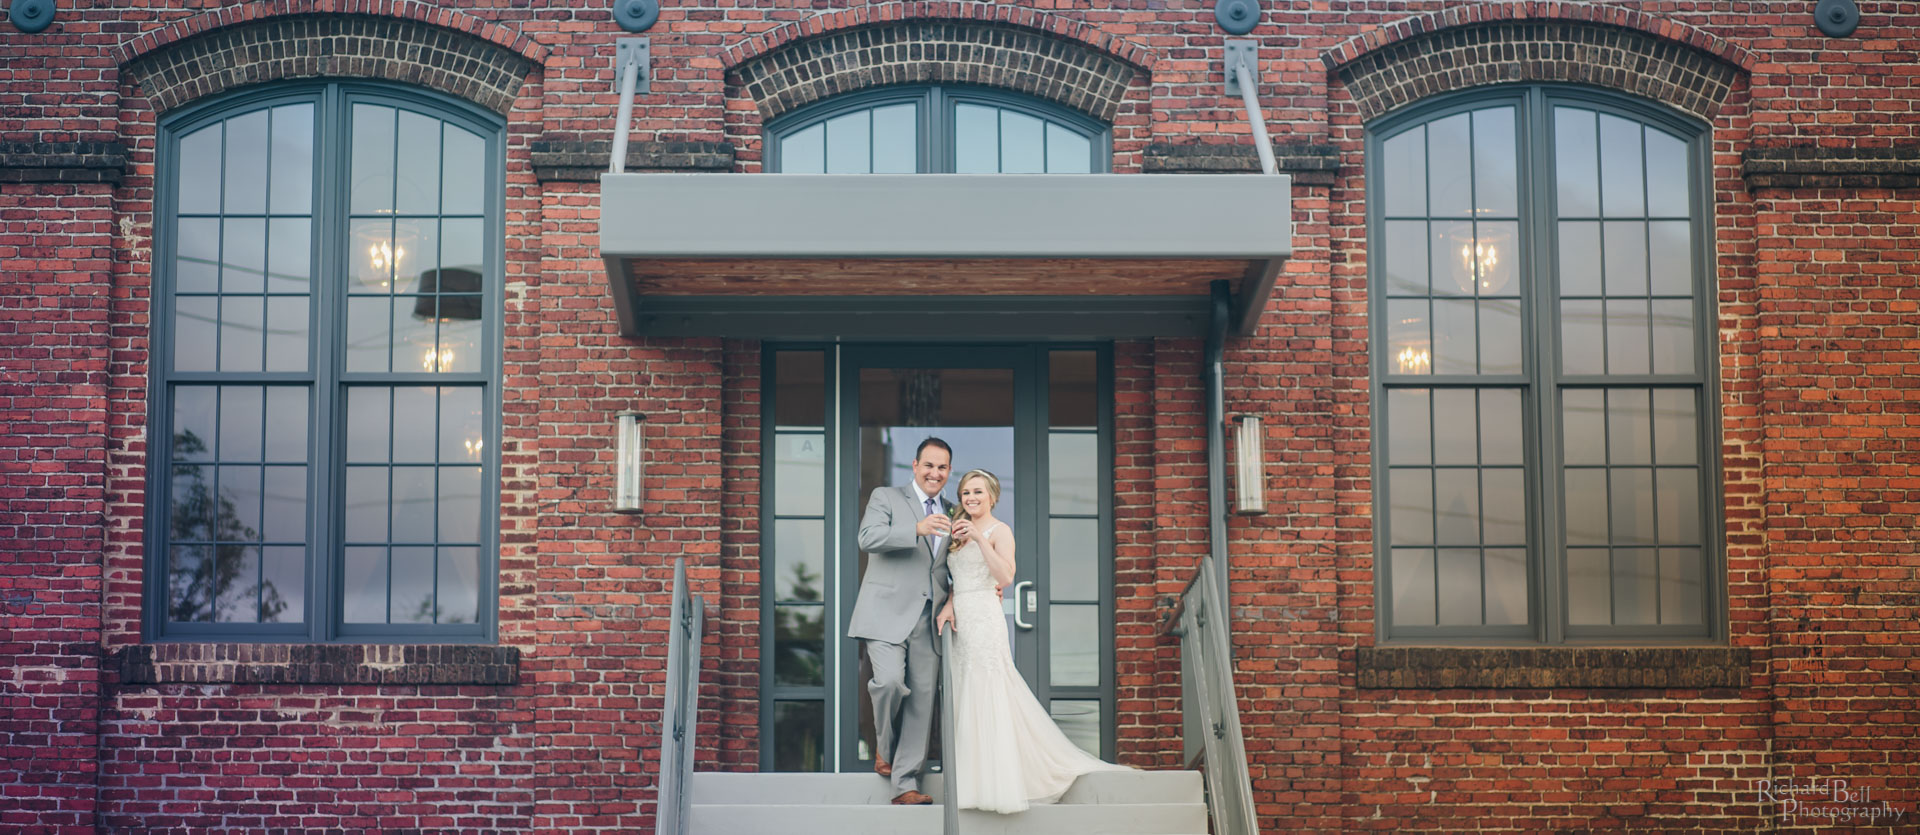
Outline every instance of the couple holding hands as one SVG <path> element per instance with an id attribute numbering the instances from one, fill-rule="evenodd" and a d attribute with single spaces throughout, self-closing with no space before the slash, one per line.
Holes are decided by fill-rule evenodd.
<path id="1" fill-rule="evenodd" d="M 928 438 L 916 449 L 910 485 L 875 488 L 859 524 L 858 544 L 870 557 L 851 618 L 848 636 L 862 640 L 873 671 L 867 687 L 874 709 L 876 732 L 875 771 L 893 781 L 895 804 L 927 804 L 932 799 L 918 789 L 934 718 L 934 694 L 941 681 L 937 635 L 953 629 L 953 680 L 945 683 L 955 716 L 955 738 L 944 743 L 948 784 L 960 806 L 1009 814 L 1059 798 L 1081 773 L 1129 769 L 1088 755 L 1066 737 L 1021 678 L 1012 658 L 999 590 L 1013 583 L 1016 563 L 1013 531 L 992 515 L 1000 493 L 999 479 L 985 470 L 972 470 L 958 480 L 958 510 L 951 515 L 941 493 L 951 474 L 952 448 L 939 438 Z"/>

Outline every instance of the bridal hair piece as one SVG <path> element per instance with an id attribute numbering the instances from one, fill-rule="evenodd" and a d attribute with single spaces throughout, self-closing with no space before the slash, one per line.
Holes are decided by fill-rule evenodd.
<path id="1" fill-rule="evenodd" d="M 989 471 L 982 469 L 975 469 L 964 474 L 958 483 L 957 496 L 966 489 L 967 484 L 976 477 L 984 480 L 986 484 L 990 505 L 996 505 L 1000 497 L 1001 490 L 998 478 Z M 955 517 L 955 521 L 963 519 L 971 519 L 971 514 L 965 510 L 963 504 L 957 504 L 958 511 Z M 961 546 L 949 539 L 949 552 L 957 551 Z"/>

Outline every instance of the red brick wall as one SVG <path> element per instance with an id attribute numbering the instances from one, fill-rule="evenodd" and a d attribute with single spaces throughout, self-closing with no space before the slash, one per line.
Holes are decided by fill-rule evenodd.
<path id="1" fill-rule="evenodd" d="M 1340 164 L 1331 184 L 1295 182 L 1295 256 L 1255 338 L 1229 342 L 1227 411 L 1266 418 L 1269 512 L 1229 523 L 1240 698 L 1261 824 L 1270 831 L 1533 829 L 1818 830 L 1759 802 L 1758 781 L 1841 779 L 1919 817 L 1920 562 L 1911 536 L 1920 276 L 1909 241 L 1920 231 L 1916 55 L 1920 17 L 1909 4 L 1867 0 L 1855 39 L 1819 36 L 1807 2 L 1736 10 L 1700 0 L 1595 4 L 1382 2 L 1327 7 L 1264 3 L 1262 101 L 1276 136 L 1332 146 Z M 683 554 L 718 620 L 705 652 L 700 768 L 751 768 L 757 759 L 758 344 L 619 338 L 598 261 L 596 185 L 537 180 L 528 158 L 532 142 L 606 141 L 612 129 L 611 25 L 599 9 L 382 4 L 379 12 L 445 28 L 535 67 L 509 99 L 506 335 L 503 396 L 500 641 L 523 650 L 518 686 L 134 685 L 117 682 L 112 653 L 140 640 L 152 139 L 158 104 L 121 64 L 198 32 L 322 6 L 301 2 L 187 7 L 126 3 L 66 6 L 48 34 L 18 35 L 0 87 L 0 409 L 0 828 L 127 830 L 332 826 L 585 829 L 649 826 L 671 560 Z M 1359 688 L 1354 655 L 1374 645 L 1363 126 L 1382 99 L 1349 89 L 1339 71 L 1441 29 L 1520 15 L 1630 29 L 1700 65 L 1737 68 L 1711 111 L 1730 643 L 1754 653 L 1747 686 L 1722 689 L 1413 690 Z M 1149 143 L 1250 142 L 1239 103 L 1221 95 L 1212 4 L 1028 7 L 975 2 L 812 5 L 783 0 L 749 8 L 670 4 L 653 32 L 654 92 L 636 107 L 634 140 L 733 142 L 739 171 L 759 170 L 759 108 L 725 75 L 780 26 L 799 36 L 895 17 L 1022 21 L 1138 66 L 1115 119 L 1115 171 L 1142 171 Z M 1176 593 L 1207 546 L 1200 344 L 1190 339 L 1115 345 L 1117 674 L 1122 760 L 1166 768 L 1178 762 L 1178 652 L 1153 629 L 1155 596 Z M 649 509 L 635 517 L 607 513 L 613 411 L 647 411 Z M 16 142 L 121 142 L 132 159 L 123 177 L 54 183 Z M 1430 93 L 1478 82 L 1438 70 L 1409 81 Z"/>

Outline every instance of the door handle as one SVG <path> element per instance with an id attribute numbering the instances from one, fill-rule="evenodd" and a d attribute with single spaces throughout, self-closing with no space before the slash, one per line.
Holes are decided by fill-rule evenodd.
<path id="1" fill-rule="evenodd" d="M 1023 617 L 1024 614 L 1035 611 L 1036 607 L 1034 600 L 1034 582 L 1029 580 L 1016 583 L 1013 588 L 1014 598 L 1014 609 L 1013 614 L 1015 626 L 1023 630 L 1031 630 L 1035 627 Z"/>

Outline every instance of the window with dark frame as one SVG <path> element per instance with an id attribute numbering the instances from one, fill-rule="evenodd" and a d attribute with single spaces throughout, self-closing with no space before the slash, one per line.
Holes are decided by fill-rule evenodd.
<path id="1" fill-rule="evenodd" d="M 1036 99 L 1007 92 L 963 87 L 934 86 L 889 88 L 834 98 L 782 117 L 769 127 L 770 153 L 768 170 L 783 173 L 876 174 L 936 173 L 1103 173 L 1110 167 L 1110 131 L 1095 120 Z"/>
<path id="2" fill-rule="evenodd" d="M 1623 97 L 1563 87 L 1506 88 L 1445 99 L 1372 126 L 1368 143 L 1375 381 L 1377 595 L 1383 640 L 1524 643 L 1697 641 L 1721 634 L 1713 400 L 1704 128 Z"/>
<path id="3" fill-rule="evenodd" d="M 496 118 L 440 96 L 379 85 L 326 83 L 286 86 L 224 98 L 166 119 L 159 136 L 151 414 L 151 472 L 147 609 L 150 635 L 174 639 L 300 641 L 427 639 L 486 640 L 492 635 L 497 532 L 498 310 L 502 128 Z"/>

